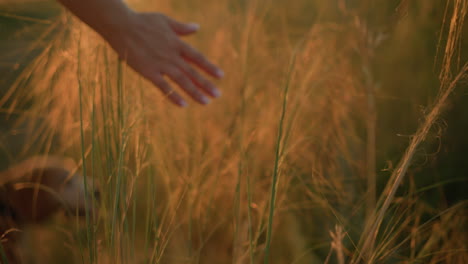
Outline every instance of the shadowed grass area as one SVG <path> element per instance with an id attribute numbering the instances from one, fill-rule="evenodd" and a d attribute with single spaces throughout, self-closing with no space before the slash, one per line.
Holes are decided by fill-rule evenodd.
<path id="1" fill-rule="evenodd" d="M 467 185 L 466 169 L 447 169 L 464 151 L 461 145 L 466 139 L 446 127 L 461 125 L 465 115 L 451 116 L 452 109 L 468 113 L 462 104 L 467 82 L 466 24 L 467 0 L 454 0 L 443 3 L 404 1 L 387 1 L 381 5 L 365 1 L 340 1 L 334 2 L 299 0 L 288 3 L 275 1 L 205 1 L 202 5 L 195 1 L 140 1 L 131 2 L 138 10 L 156 10 L 187 21 L 196 21 L 202 25 L 202 32 L 187 40 L 224 68 L 227 77 L 219 83 L 224 95 L 206 108 L 193 104 L 185 110 L 175 108 L 151 85 L 118 61 L 112 50 L 93 32 L 66 13 L 55 19 L 47 20 L 49 32 L 39 55 L 26 66 L 5 92 L 2 108 L 8 113 L 19 113 L 19 122 L 27 124 L 23 155 L 48 152 L 69 155 L 81 161 L 83 172 L 92 179 L 88 184 L 101 186 L 100 217 L 94 224 L 91 219 L 65 224 L 60 218 L 47 230 L 53 238 L 42 235 L 31 236 L 31 241 L 66 241 L 67 254 L 63 254 L 61 243 L 46 250 L 27 243 L 28 255 L 41 263 L 122 263 L 468 263 L 467 240 L 467 198 L 456 185 Z M 10 36 L 19 30 L 11 23 L 6 34 Z"/>

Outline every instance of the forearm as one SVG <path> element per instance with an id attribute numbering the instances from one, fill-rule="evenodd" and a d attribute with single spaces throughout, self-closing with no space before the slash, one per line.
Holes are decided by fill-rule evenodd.
<path id="1" fill-rule="evenodd" d="M 85 23 L 102 35 L 106 35 L 107 32 L 112 31 L 128 22 L 129 17 L 133 11 L 121 0 L 58 0 L 59 2 Z"/>

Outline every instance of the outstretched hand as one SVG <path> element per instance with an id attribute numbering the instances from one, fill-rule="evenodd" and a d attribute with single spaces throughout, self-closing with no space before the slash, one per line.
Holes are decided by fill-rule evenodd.
<path id="1" fill-rule="evenodd" d="M 175 91 L 164 77 L 168 77 L 194 99 L 201 104 L 209 104 L 209 99 L 205 94 L 218 98 L 222 93 L 213 84 L 198 71 L 199 69 L 216 78 L 223 78 L 223 72 L 209 61 L 198 51 L 183 41 L 178 37 L 193 34 L 198 30 L 199 26 L 192 23 L 186 24 L 178 22 L 160 13 L 142 13 L 132 12 L 127 24 L 113 30 L 112 29 L 100 32 L 119 55 L 121 59 L 125 60 L 129 66 L 156 85 L 171 101 L 180 106 L 187 106 L 186 101 Z"/>
<path id="2" fill-rule="evenodd" d="M 131 12 L 125 24 L 121 24 L 117 27 L 108 27 L 99 31 L 118 54 L 132 68 L 154 84 L 175 104 L 184 107 L 187 103 L 173 88 L 165 78 L 167 76 L 192 98 L 202 104 L 208 104 L 209 100 L 206 94 L 216 98 L 221 95 L 215 85 L 201 74 L 199 70 L 202 70 L 212 77 L 219 78 L 223 77 L 223 72 L 209 61 L 199 52 L 191 46 L 180 39 L 180 36 L 190 35 L 196 32 L 200 27 L 196 24 L 190 23 L 186 24 L 178 22 L 160 13 L 145 13 Z"/>
<path id="3" fill-rule="evenodd" d="M 144 13 L 133 11 L 121 0 L 57 0 L 75 15 L 103 36 L 123 60 L 137 72 L 157 86 L 172 102 L 180 106 L 186 106 L 187 102 L 173 89 L 165 77 L 168 77 L 197 102 L 204 104 L 210 103 L 207 95 L 214 97 L 220 97 L 220 92 L 215 85 L 201 74 L 200 70 L 215 78 L 220 78 L 224 75 L 221 70 L 210 62 L 198 51 L 180 39 L 180 36 L 191 35 L 199 29 L 198 25 L 191 23 L 187 24 L 178 22 L 160 13 Z"/>

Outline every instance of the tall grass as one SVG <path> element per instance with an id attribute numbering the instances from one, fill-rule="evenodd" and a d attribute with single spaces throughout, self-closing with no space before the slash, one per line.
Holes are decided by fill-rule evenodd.
<path id="1" fill-rule="evenodd" d="M 94 32 L 66 13 L 51 26 L 56 37 L 45 46 L 42 52 L 19 77 L 2 103 L 8 111 L 23 113 L 21 123 L 27 122 L 36 137 L 25 152 L 60 153 L 80 159 L 82 171 L 87 175 L 87 189 L 101 188 L 101 201 L 87 205 L 99 209 L 99 218 L 69 223 L 57 218 L 58 226 L 74 229 L 71 234 L 51 228 L 54 238 L 70 245 L 64 254 L 62 245 L 50 249 L 51 255 L 42 255 L 39 248 L 31 252 L 43 263 L 63 263 L 65 254 L 69 263 L 436 263 L 464 263 L 468 258 L 466 246 L 466 200 L 450 206 L 434 206 L 420 195 L 430 190 L 444 187 L 444 181 L 421 187 L 417 181 L 426 175 L 418 175 L 418 150 L 431 147 L 432 131 L 455 88 L 466 82 L 467 69 L 463 43 L 467 0 L 447 1 L 445 18 L 437 12 L 439 3 L 387 3 L 380 6 L 303 0 L 289 2 L 275 1 L 206 1 L 202 6 L 196 1 L 140 1 L 131 2 L 138 9 L 161 11 L 180 19 L 199 22 L 203 27 L 198 35 L 187 40 L 221 66 L 228 75 L 220 84 L 224 95 L 205 108 L 194 104 L 185 110 L 175 108 L 151 85 L 118 60 L 112 50 Z M 431 53 L 419 55 L 420 43 L 409 39 L 425 29 L 441 28 L 440 39 L 432 42 Z M 395 137 L 395 133 L 415 133 L 408 142 Z M 432 66 L 423 66 L 427 62 L 441 69 L 438 84 Z M 426 59 L 418 65 L 419 71 L 412 71 L 411 60 Z M 401 159 L 395 168 L 389 165 L 390 174 L 379 169 Z M 428 105 L 427 115 L 418 112 L 421 105 Z M 440 62 L 434 60 L 438 44 Z M 413 92 L 402 92 L 396 83 Z M 407 71 L 392 68 L 392 62 Z M 438 89 L 439 95 L 430 97 Z"/>

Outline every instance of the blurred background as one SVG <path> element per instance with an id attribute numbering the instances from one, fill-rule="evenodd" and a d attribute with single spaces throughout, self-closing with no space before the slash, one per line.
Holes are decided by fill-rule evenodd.
<path id="1" fill-rule="evenodd" d="M 70 156 L 80 163 L 82 172 L 104 189 L 97 222 L 67 221 L 58 216 L 45 226 L 31 228 L 26 234 L 22 248 L 31 263 L 216 263 L 468 263 L 468 184 L 468 123 L 467 92 L 468 31 L 465 20 L 468 4 L 466 0 L 429 1 L 415 0 L 368 1 L 342 0 L 330 1 L 308 0 L 197 1 L 143 0 L 127 1 L 136 10 L 161 12 L 183 21 L 196 21 L 202 25 L 201 31 L 186 40 L 225 70 L 226 78 L 217 83 L 224 95 L 205 108 L 192 102 L 188 109 L 176 109 L 150 84 L 118 61 L 114 53 L 101 38 L 53 1 L 32 0 L 26 1 L 0 0 L 0 166 L 1 170 L 32 155 L 49 153 Z M 403 156 L 414 139 L 420 139 L 411 158 Z M 436 117 L 426 133 L 422 133 L 432 111 Z M 396 186 L 392 179 L 400 173 L 402 182 Z M 401 173 L 400 164 L 408 164 L 408 169 Z M 449 89 L 448 98 L 441 96 Z M 439 102 L 441 109 L 433 112 Z"/>

